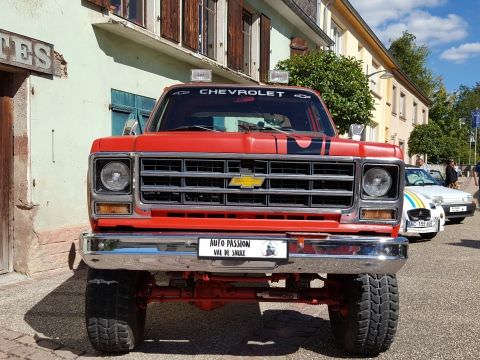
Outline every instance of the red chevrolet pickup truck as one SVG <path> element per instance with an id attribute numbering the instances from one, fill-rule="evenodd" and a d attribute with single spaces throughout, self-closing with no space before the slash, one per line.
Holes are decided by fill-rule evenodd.
<path id="1" fill-rule="evenodd" d="M 375 355 L 388 349 L 393 340 L 399 315 L 399 295 L 395 274 L 407 260 L 408 241 L 398 235 L 402 211 L 404 168 L 402 151 L 395 145 L 362 142 L 339 138 L 330 114 L 318 93 L 306 88 L 272 85 L 253 86 L 192 83 L 166 87 L 141 135 L 102 138 L 94 141 L 89 160 L 88 190 L 91 231 L 81 235 L 81 253 L 89 269 L 86 297 L 86 319 L 89 338 L 95 349 L 107 352 L 128 352 L 142 341 L 147 305 L 153 302 L 187 302 L 207 311 L 232 302 L 284 302 L 328 305 L 331 327 L 337 343 L 349 352 L 364 355 Z"/>

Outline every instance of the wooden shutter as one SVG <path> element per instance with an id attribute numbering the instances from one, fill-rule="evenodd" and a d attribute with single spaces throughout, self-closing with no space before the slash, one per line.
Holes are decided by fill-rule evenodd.
<path id="1" fill-rule="evenodd" d="M 229 68 L 236 70 L 241 70 L 243 67 L 243 34 L 242 30 L 243 24 L 242 20 L 243 4 L 243 0 L 228 0 L 227 29 L 227 63 Z"/>
<path id="2" fill-rule="evenodd" d="M 303 55 L 307 53 L 308 49 L 307 43 L 304 39 L 297 37 L 295 37 L 291 39 L 290 49 L 291 47 L 291 56 L 298 55 Z"/>
<path id="3" fill-rule="evenodd" d="M 161 36 L 165 38 L 173 41 L 177 43 L 179 42 L 180 22 L 180 4 L 179 0 L 161 0 Z"/>
<path id="4" fill-rule="evenodd" d="M 260 18 L 260 67 L 259 71 L 260 81 L 264 82 L 268 82 L 268 75 L 270 68 L 270 38 L 271 20 L 266 16 L 263 13 Z"/>
<path id="5" fill-rule="evenodd" d="M 86 0 L 86 1 L 99 6 L 103 8 L 107 8 L 108 9 L 110 5 L 110 0 Z"/>
<path id="6" fill-rule="evenodd" d="M 183 44 L 184 46 L 196 51 L 198 50 L 199 36 L 199 0 L 183 0 Z"/>

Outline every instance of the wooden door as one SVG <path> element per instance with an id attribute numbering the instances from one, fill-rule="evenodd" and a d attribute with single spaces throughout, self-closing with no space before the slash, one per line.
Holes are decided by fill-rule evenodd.
<path id="1" fill-rule="evenodd" d="M 13 96 L 12 92 L 13 84 L 13 78 L 12 74 L 0 71 L 0 167 L 1 171 L 0 178 L 0 273 L 9 271 L 10 230 L 11 208 L 12 165 L 13 151 Z"/>

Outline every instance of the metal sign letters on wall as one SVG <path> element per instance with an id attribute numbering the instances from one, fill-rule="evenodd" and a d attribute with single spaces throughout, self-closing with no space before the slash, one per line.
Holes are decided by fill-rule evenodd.
<path id="1" fill-rule="evenodd" d="M 53 59 L 54 54 L 53 45 L 21 35 L 0 29 L 0 63 L 31 70 L 37 72 L 49 74 L 54 74 Z"/>

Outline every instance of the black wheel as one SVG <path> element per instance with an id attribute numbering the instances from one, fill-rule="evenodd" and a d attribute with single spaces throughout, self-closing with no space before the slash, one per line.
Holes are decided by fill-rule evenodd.
<path id="1" fill-rule="evenodd" d="M 393 341 L 397 326 L 399 310 L 399 298 L 396 275 L 378 274 L 361 274 L 359 275 L 329 275 L 328 279 L 337 281 L 341 285 L 344 302 L 341 307 L 329 306 L 329 314 L 332 331 L 338 345 L 350 353 L 366 356 L 375 356 L 389 348 Z"/>
<path id="2" fill-rule="evenodd" d="M 459 224 L 465 220 L 465 217 L 457 217 L 455 218 L 450 218 L 449 221 L 451 224 Z"/>
<path id="3" fill-rule="evenodd" d="M 432 233 L 421 233 L 419 234 L 421 238 L 421 239 L 426 240 L 430 240 L 434 238 L 438 233 L 436 232 Z"/>
<path id="4" fill-rule="evenodd" d="M 143 340 L 146 311 L 145 306 L 139 306 L 136 294 L 142 276 L 142 272 L 119 270 L 98 270 L 90 268 L 88 272 L 88 281 L 86 289 L 85 307 L 86 323 L 89 339 L 94 349 L 104 352 L 129 352 Z"/>

